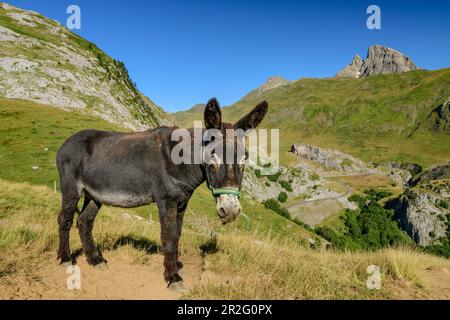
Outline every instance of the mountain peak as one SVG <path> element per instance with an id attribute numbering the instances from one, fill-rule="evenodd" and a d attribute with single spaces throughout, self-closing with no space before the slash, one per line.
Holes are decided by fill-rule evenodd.
<path id="1" fill-rule="evenodd" d="M 353 59 L 351 63 L 342 70 L 341 71 L 337 73 L 336 77 L 350 77 L 359 78 L 360 74 L 360 70 L 363 63 L 363 61 L 361 57 L 357 54 L 356 54 Z"/>
<path id="2" fill-rule="evenodd" d="M 279 86 L 288 84 L 291 82 L 290 81 L 280 76 L 272 76 L 268 78 L 265 83 L 262 84 L 259 88 L 259 90 L 263 92 L 268 90 L 273 89 Z"/>
<path id="3" fill-rule="evenodd" d="M 373 75 L 386 74 L 401 73 L 419 69 L 412 61 L 410 58 L 398 51 L 381 45 L 374 45 L 369 47 L 366 59 L 362 61 L 360 57 L 356 55 L 351 64 L 346 67 L 341 71 L 337 73 L 336 77 L 352 77 L 356 78 L 365 77 Z"/>

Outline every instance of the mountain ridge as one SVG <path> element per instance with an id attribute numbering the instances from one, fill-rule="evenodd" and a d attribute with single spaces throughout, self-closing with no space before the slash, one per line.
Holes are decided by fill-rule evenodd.
<path id="1" fill-rule="evenodd" d="M 33 11 L 23 10 L 4 3 L 0 3 L 0 96 L 11 99 L 22 99 L 53 106 L 68 110 L 77 110 L 132 129 L 143 129 L 167 123 L 164 111 L 151 100 L 140 92 L 130 77 L 124 64 L 108 56 L 94 44 L 67 29 L 58 22 L 47 18 Z"/>
<path id="2" fill-rule="evenodd" d="M 394 49 L 379 45 L 374 45 L 369 47 L 366 58 L 363 61 L 359 55 L 355 55 L 351 63 L 342 70 L 337 73 L 335 77 L 345 77 L 362 78 L 374 75 L 389 74 L 401 73 L 421 69 L 415 65 L 410 58 L 406 56 L 402 53 Z"/>

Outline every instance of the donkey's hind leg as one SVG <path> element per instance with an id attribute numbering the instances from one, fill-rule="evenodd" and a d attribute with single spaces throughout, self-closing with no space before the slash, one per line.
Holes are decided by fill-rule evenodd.
<path id="1" fill-rule="evenodd" d="M 75 188 L 70 187 L 66 188 L 64 186 L 61 188 L 62 194 L 62 208 L 58 216 L 59 232 L 59 247 L 57 256 L 60 261 L 60 265 L 67 264 L 73 264 L 72 258 L 70 254 L 70 248 L 69 239 L 70 229 L 73 223 L 73 218 L 76 211 L 77 207 L 80 197 L 80 192 Z"/>
<path id="2" fill-rule="evenodd" d="M 101 203 L 94 199 L 85 191 L 85 198 L 84 202 L 83 209 L 77 221 L 77 225 L 80 237 L 87 260 L 88 263 L 94 266 L 97 266 L 101 268 L 106 266 L 106 260 L 102 256 L 95 244 L 94 240 L 92 236 L 92 231 L 94 223 L 95 218 L 97 214 L 101 207 Z"/>

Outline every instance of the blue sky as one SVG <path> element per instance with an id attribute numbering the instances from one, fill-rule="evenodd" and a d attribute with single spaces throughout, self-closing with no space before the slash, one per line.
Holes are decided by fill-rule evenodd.
<path id="1" fill-rule="evenodd" d="M 261 0 L 195 1 L 162 1 L 73 0 L 44 1 L 6 0 L 21 8 L 35 10 L 64 24 L 67 18 L 66 9 L 69 4 L 80 5 L 82 16 L 82 29 L 75 32 L 96 44 L 109 55 L 124 62 L 139 89 L 167 111 L 183 110 L 216 96 L 223 105 L 232 104 L 273 75 L 280 75 L 291 80 L 303 77 L 330 77 L 350 62 L 354 54 L 359 53 L 364 59 L 368 47 L 373 44 L 382 44 L 396 49 L 410 56 L 417 65 L 427 69 L 436 69 L 450 66 L 450 1 L 417 1 L 413 0 L 379 1 L 350 0 L 344 1 L 265 1 Z M 366 7 L 376 3 L 381 9 L 382 30 L 370 30 L 366 28 Z"/>

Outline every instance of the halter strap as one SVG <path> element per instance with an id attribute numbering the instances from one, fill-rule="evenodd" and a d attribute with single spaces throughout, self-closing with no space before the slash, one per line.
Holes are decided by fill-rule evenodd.
<path id="1" fill-rule="evenodd" d="M 228 194 L 237 196 L 239 199 L 241 195 L 241 193 L 238 188 L 228 187 L 219 188 L 215 188 L 209 187 L 212 192 L 213 196 L 217 196 L 223 194 Z"/>

